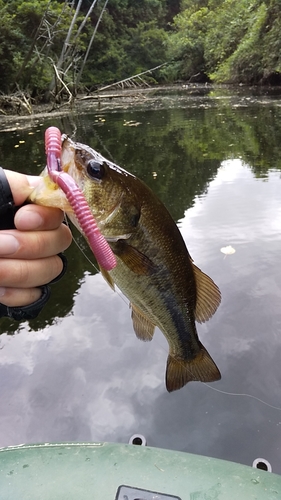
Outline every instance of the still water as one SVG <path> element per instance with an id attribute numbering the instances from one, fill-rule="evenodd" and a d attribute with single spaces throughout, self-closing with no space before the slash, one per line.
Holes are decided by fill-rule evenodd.
<path id="1" fill-rule="evenodd" d="M 164 382 L 168 344 L 158 330 L 151 343 L 141 343 L 133 333 L 128 302 L 120 293 L 111 290 L 86 256 L 94 262 L 83 240 L 75 232 L 75 237 L 85 256 L 74 243 L 68 251 L 69 269 L 64 279 L 53 287 L 51 299 L 38 319 L 20 324 L 2 318 L 0 344 L 0 447 L 21 443 L 64 441 L 100 441 L 127 442 L 134 433 L 141 433 L 146 437 L 148 445 L 185 451 L 227 459 L 251 465 L 255 458 L 262 457 L 270 462 L 274 472 L 281 473 L 280 455 L 281 443 L 281 162 L 281 101 L 278 96 L 234 94 L 222 90 L 201 96 L 182 93 L 158 100 L 152 109 L 146 102 L 125 110 L 95 109 L 85 115 L 75 112 L 64 118 L 33 120 L 24 128 L 21 122 L 0 134 L 1 166 L 24 172 L 38 173 L 44 164 L 43 134 L 46 126 L 55 125 L 81 142 L 87 143 L 148 183 L 166 205 L 177 222 L 196 265 L 213 278 L 222 291 L 222 303 L 214 317 L 204 325 L 198 325 L 199 337 L 221 370 L 223 380 L 209 385 L 192 382 L 179 391 L 167 394 Z M 231 246 L 236 252 L 226 255 L 220 249 Z"/>

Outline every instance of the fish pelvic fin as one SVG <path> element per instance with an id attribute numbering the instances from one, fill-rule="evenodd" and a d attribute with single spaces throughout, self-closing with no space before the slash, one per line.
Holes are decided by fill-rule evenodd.
<path id="1" fill-rule="evenodd" d="M 201 343 L 200 349 L 195 358 L 188 360 L 173 357 L 169 355 L 167 360 L 166 377 L 166 386 L 168 393 L 179 389 L 191 381 L 212 382 L 221 379 L 220 371 L 207 351 Z"/>
<path id="2" fill-rule="evenodd" d="M 197 266 L 192 263 L 196 284 L 196 296 L 195 319 L 197 322 L 202 323 L 210 319 L 216 311 L 221 301 L 221 295 L 220 291 L 218 287 L 211 278 L 200 270 Z"/>
<path id="3" fill-rule="evenodd" d="M 130 304 L 132 311 L 131 315 L 132 319 L 133 325 L 134 330 L 137 337 L 138 338 L 143 341 L 151 341 L 153 337 L 155 328 L 155 326 L 139 308 L 133 304 Z"/>

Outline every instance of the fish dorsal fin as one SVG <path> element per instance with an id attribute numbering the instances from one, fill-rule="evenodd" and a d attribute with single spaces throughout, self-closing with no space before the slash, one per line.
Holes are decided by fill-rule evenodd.
<path id="1" fill-rule="evenodd" d="M 155 266 L 151 260 L 145 255 L 134 247 L 129 244 L 124 240 L 119 240 L 115 243 L 112 243 L 111 245 L 114 252 L 123 262 L 131 271 L 138 275 L 151 275 L 155 270 Z"/>
<path id="2" fill-rule="evenodd" d="M 139 339 L 144 341 L 148 341 L 152 340 L 154 332 L 155 326 L 147 317 L 145 314 L 143 314 L 139 308 L 133 304 L 131 304 L 132 313 L 131 314 L 133 325 L 134 330 L 136 335 Z"/>
<path id="3" fill-rule="evenodd" d="M 210 277 L 204 273 L 196 266 L 192 262 L 196 284 L 196 297 L 195 318 L 197 322 L 202 323 L 210 319 L 217 309 L 221 301 L 221 294 L 219 289 Z"/>
<path id="4" fill-rule="evenodd" d="M 110 275 L 108 271 L 106 271 L 103 267 L 99 266 L 100 268 L 101 273 L 103 277 L 110 287 L 114 290 L 115 290 L 115 285 L 113 280 Z"/>

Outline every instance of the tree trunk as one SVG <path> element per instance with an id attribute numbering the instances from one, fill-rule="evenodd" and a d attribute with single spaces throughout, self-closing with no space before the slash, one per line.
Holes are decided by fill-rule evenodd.
<path id="1" fill-rule="evenodd" d="M 80 10 L 81 5 L 83 0 L 79 0 L 73 17 L 65 40 L 63 46 L 59 59 L 56 66 L 58 71 L 62 69 L 64 61 L 65 61 L 65 55 L 68 49 L 70 40 L 75 23 Z M 56 83 L 56 77 L 54 74 L 54 76 L 49 87 L 49 91 L 51 92 L 54 90 Z"/>
<path id="2" fill-rule="evenodd" d="M 90 41 L 82 64 L 79 72 L 77 76 L 75 84 L 76 84 L 77 87 L 79 83 L 80 82 L 85 65 L 89 55 L 90 50 L 94 40 L 98 27 L 101 21 L 108 2 L 108 0 L 105 0 L 105 2 L 98 20 L 96 25 L 92 36 Z"/>

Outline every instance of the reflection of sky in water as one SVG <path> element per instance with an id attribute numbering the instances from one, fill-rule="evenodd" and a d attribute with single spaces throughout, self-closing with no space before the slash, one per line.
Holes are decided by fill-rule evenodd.
<path id="1" fill-rule="evenodd" d="M 151 343 L 142 343 L 136 339 L 132 329 L 127 301 L 118 294 L 111 291 L 100 275 L 86 275 L 70 315 L 41 331 L 33 332 L 24 329 L 13 337 L 1 336 L 0 365 L 1 390 L 0 425 L 0 446 L 22 442 L 103 440 L 128 442 L 131 435 L 139 432 L 145 435 L 149 445 L 182 450 L 229 459 L 251 464 L 254 458 L 262 456 L 271 462 L 275 472 L 281 472 L 279 439 L 281 424 L 281 412 L 268 407 L 251 398 L 222 394 L 200 383 L 192 383 L 170 395 L 163 386 L 168 345 L 159 330 Z M 212 276 L 221 288 L 223 298 L 221 306 L 210 322 L 198 326 L 199 337 L 217 363 L 222 373 L 222 380 L 209 387 L 229 392 L 250 394 L 281 407 L 280 380 L 281 334 L 281 272 L 280 268 L 281 232 L 280 173 L 270 172 L 267 179 L 255 179 L 250 169 L 238 160 L 230 160 L 223 163 L 216 177 L 210 184 L 207 195 L 196 199 L 179 224 L 189 250 L 197 265 Z M 236 249 L 236 254 L 225 256 L 220 252 L 220 248 L 230 244 Z"/>

